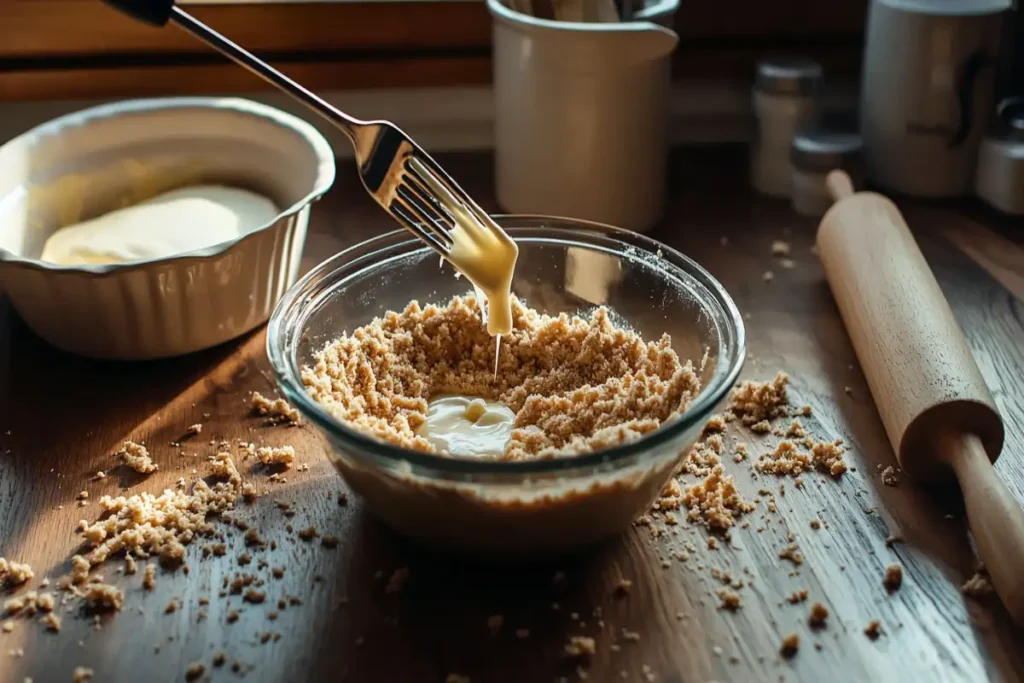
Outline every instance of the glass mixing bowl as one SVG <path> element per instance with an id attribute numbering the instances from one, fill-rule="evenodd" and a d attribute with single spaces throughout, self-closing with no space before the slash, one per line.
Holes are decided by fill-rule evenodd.
<path id="1" fill-rule="evenodd" d="M 710 415 L 737 378 L 745 355 L 744 327 L 737 308 L 721 284 L 696 263 L 671 248 L 636 233 L 582 221 L 538 216 L 496 216 L 520 248 L 512 291 L 527 305 L 547 314 L 587 314 L 597 306 L 607 306 L 617 324 L 633 329 L 650 342 L 668 333 L 681 360 L 692 359 L 703 388 L 687 412 L 635 441 L 571 458 L 510 462 L 455 459 L 403 449 L 368 436 L 333 418 L 306 393 L 299 371 L 326 343 L 391 311 L 402 311 L 411 300 L 441 304 L 472 291 L 466 280 L 454 278 L 450 265 L 440 269 L 438 256 L 402 230 L 357 244 L 319 265 L 287 292 L 272 315 L 268 329 L 268 354 L 283 393 L 307 419 L 321 430 L 332 446 L 331 461 L 373 514 L 400 533 L 431 545 L 484 556 L 541 556 L 571 551 L 625 530 L 657 498 Z"/>

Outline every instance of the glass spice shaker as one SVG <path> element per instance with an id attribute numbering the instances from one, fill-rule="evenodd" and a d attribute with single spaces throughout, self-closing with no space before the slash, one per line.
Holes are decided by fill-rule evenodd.
<path id="1" fill-rule="evenodd" d="M 798 132 L 816 127 L 820 117 L 819 91 L 823 76 L 823 68 L 813 60 L 797 58 L 764 59 L 758 63 L 752 99 L 756 122 L 755 132 L 750 151 L 750 164 L 751 184 L 758 192 L 777 197 L 789 197 L 791 184 L 790 148 L 793 137 Z"/>
<path id="2" fill-rule="evenodd" d="M 836 168 L 848 172 L 855 188 L 860 187 L 862 183 L 861 153 L 862 149 L 861 137 L 855 133 L 822 131 L 799 133 L 792 139 L 790 157 L 792 169 L 792 208 L 798 213 L 805 216 L 820 217 L 829 209 L 833 202 L 828 193 L 825 182 L 827 174 Z"/>

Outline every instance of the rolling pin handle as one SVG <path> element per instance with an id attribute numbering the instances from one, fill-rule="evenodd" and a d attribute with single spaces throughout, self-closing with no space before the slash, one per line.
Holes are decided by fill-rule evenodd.
<path id="1" fill-rule="evenodd" d="M 828 173 L 826 180 L 826 187 L 830 196 L 835 203 L 842 199 L 854 195 L 854 190 L 852 181 L 848 174 L 844 171 L 836 169 Z"/>
<path id="2" fill-rule="evenodd" d="M 1024 513 L 1012 494 L 998 477 L 980 439 L 975 434 L 946 434 L 939 442 L 940 454 L 953 467 L 960 484 L 970 525 L 979 555 L 985 565 L 996 591 L 1013 619 L 1019 624 L 1024 624 L 1024 582 L 1021 578 L 1021 572 L 1024 567 Z"/>

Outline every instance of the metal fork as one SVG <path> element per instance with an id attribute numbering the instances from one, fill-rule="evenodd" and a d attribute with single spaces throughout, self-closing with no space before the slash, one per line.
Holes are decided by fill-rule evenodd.
<path id="1" fill-rule="evenodd" d="M 354 148 L 362 183 L 375 200 L 397 221 L 442 256 L 448 256 L 453 244 L 450 234 L 460 213 L 485 229 L 504 233 L 501 229 L 451 178 L 425 151 L 395 125 L 385 121 L 363 121 L 345 114 L 318 96 L 174 5 L 174 0 L 103 0 L 108 4 L 142 22 L 159 27 L 172 22 L 242 66 L 302 103 L 341 129 L 348 137 Z"/>

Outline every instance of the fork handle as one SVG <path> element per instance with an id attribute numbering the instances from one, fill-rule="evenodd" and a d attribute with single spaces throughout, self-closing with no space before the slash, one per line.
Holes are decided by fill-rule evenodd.
<path id="1" fill-rule="evenodd" d="M 134 19 L 152 26 L 161 27 L 167 24 L 174 8 L 174 0 L 102 0 L 107 4 L 115 8 Z"/>
<path id="2" fill-rule="evenodd" d="M 174 5 L 174 0 L 102 0 L 107 4 L 135 19 L 153 26 L 163 26 L 171 21 L 187 32 L 322 116 L 345 132 L 354 145 L 358 129 L 366 123 L 342 112 L 315 94 L 241 47 Z"/>

